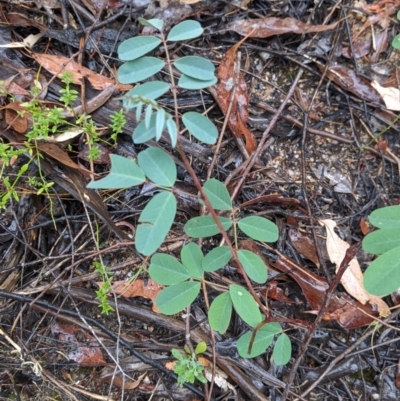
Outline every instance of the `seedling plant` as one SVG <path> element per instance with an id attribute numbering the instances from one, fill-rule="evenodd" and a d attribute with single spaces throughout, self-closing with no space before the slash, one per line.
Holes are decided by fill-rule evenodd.
<path id="1" fill-rule="evenodd" d="M 5 190 L 0 195 L 0 209 L 7 207 L 8 203 L 11 199 L 19 201 L 18 185 L 32 162 L 37 163 L 38 177 L 32 176 L 27 179 L 28 185 L 36 190 L 36 195 L 45 194 L 50 203 L 50 215 L 53 209 L 50 189 L 55 183 L 48 182 L 42 172 L 41 163 L 43 156 L 38 145 L 41 142 L 62 142 L 62 137 L 73 131 L 86 134 L 87 142 L 89 149 L 88 157 L 91 161 L 96 160 L 99 154 L 99 148 L 95 145 L 100 139 L 97 128 L 89 115 L 76 115 L 75 124 L 68 120 L 67 116 L 73 113 L 72 103 L 78 98 L 78 92 L 71 87 L 72 81 L 71 72 L 62 73 L 61 79 L 65 86 L 60 91 L 60 105 L 49 107 L 38 99 L 41 89 L 37 84 L 31 90 L 32 99 L 23 103 L 14 102 L 18 117 L 31 121 L 31 126 L 25 136 L 26 141 L 18 147 L 0 142 L 0 158 L 1 162 L 0 176 Z M 111 115 L 111 138 L 115 141 L 117 134 L 121 132 L 126 121 L 122 110 Z M 31 158 L 19 168 L 15 178 L 11 180 L 9 176 L 4 177 L 4 169 L 12 165 L 22 154 L 28 154 Z M 12 95 L 2 88 L 5 84 L 0 81 L 0 95 L 10 96 L 12 99 Z"/>
<path id="2" fill-rule="evenodd" d="M 272 357 L 276 364 L 286 364 L 291 357 L 291 342 L 279 323 L 265 320 L 260 309 L 265 310 L 251 283 L 264 284 L 267 279 L 267 267 L 261 258 L 253 252 L 236 249 L 239 232 L 255 240 L 274 243 L 279 235 L 277 226 L 265 217 L 253 216 L 237 219 L 228 190 L 222 182 L 212 178 L 201 184 L 180 144 L 180 123 L 196 139 L 206 144 L 215 144 L 219 132 L 207 116 L 192 111 L 179 115 L 177 103 L 178 88 L 196 90 L 205 88 L 216 83 L 215 68 L 209 60 L 195 56 L 182 57 L 171 61 L 167 44 L 199 37 L 204 31 L 197 21 L 188 20 L 176 25 L 166 37 L 163 31 L 163 21 L 139 19 L 141 24 L 159 30 L 159 37 L 150 35 L 131 38 L 122 43 L 118 49 L 119 58 L 124 61 L 118 70 L 118 78 L 121 83 L 128 84 L 137 83 L 152 77 L 166 67 L 170 83 L 154 79 L 137 86 L 124 95 L 123 104 L 126 109 L 135 109 L 138 124 L 132 133 L 134 144 L 142 144 L 152 139 L 159 140 L 164 132 L 168 133 L 172 147 L 176 148 L 199 192 L 197 197 L 200 204 L 206 207 L 208 214 L 192 218 L 184 224 L 184 231 L 190 240 L 180 251 L 180 260 L 168 254 L 157 252 L 170 230 L 175 220 L 177 208 L 174 185 L 177 178 L 177 168 L 172 157 L 159 148 L 151 146 L 139 153 L 136 160 L 117 155 L 111 155 L 111 168 L 108 175 L 87 185 L 93 189 L 119 189 L 140 185 L 147 181 L 158 187 L 158 192 L 148 203 L 139 216 L 135 236 L 135 247 L 138 252 L 150 258 L 149 275 L 154 281 L 165 286 L 154 301 L 162 314 L 173 315 L 183 311 L 195 301 L 204 286 L 219 294 L 211 303 L 208 313 L 209 322 L 212 329 L 222 334 L 228 329 L 233 309 L 252 330 L 239 337 L 236 348 L 242 357 L 251 358 L 261 354 L 275 341 Z M 229 263 L 235 263 L 248 288 L 235 284 L 225 287 L 217 286 L 205 278 L 207 274 L 224 268 Z M 195 355 L 179 356 L 175 350 L 179 369 L 190 365 L 191 373 L 180 377 L 184 382 L 196 377 L 202 381 L 194 362 Z M 211 237 L 222 234 L 223 244 L 205 252 L 194 240 Z M 169 91 L 173 94 L 175 109 L 171 115 L 156 100 Z M 161 45 L 164 49 L 166 61 L 146 55 Z M 174 69 L 179 71 L 180 76 L 176 85 Z M 208 291 L 203 293 L 208 298 Z"/>
<path id="3" fill-rule="evenodd" d="M 176 359 L 174 371 L 178 376 L 177 382 L 181 387 L 185 383 L 194 383 L 196 379 L 203 383 L 207 383 L 207 379 L 203 375 L 204 366 L 201 362 L 197 360 L 197 355 L 206 352 L 207 346 L 204 342 L 200 342 L 192 353 L 187 345 L 184 348 L 185 353 L 183 355 L 178 349 L 172 349 L 172 354 Z"/>

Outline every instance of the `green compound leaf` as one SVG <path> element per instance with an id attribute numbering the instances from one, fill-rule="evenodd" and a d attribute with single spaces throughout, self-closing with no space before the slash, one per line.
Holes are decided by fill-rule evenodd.
<path id="1" fill-rule="evenodd" d="M 152 279 L 159 284 L 164 285 L 170 285 L 179 283 L 187 280 L 190 276 L 184 266 L 175 258 L 169 255 L 165 254 L 161 254 L 157 253 L 151 257 L 151 262 L 149 268 L 149 274 Z"/>
<path id="2" fill-rule="evenodd" d="M 145 115 L 144 122 L 145 120 L 145 128 L 148 129 L 149 129 L 151 123 L 151 119 L 153 115 L 153 108 L 151 104 L 150 104 L 146 106 Z M 156 133 L 157 135 L 157 130 Z M 157 116 L 156 117 L 157 119 Z"/>
<path id="3" fill-rule="evenodd" d="M 185 56 L 175 61 L 174 65 L 179 71 L 188 76 L 195 79 L 203 81 L 209 81 L 215 78 L 215 68 L 213 64 L 208 60 L 204 58 L 196 56 Z"/>
<path id="4" fill-rule="evenodd" d="M 399 34 L 395 36 L 392 41 L 392 47 L 395 49 L 399 50 L 400 48 L 400 34 Z"/>
<path id="5" fill-rule="evenodd" d="M 282 333 L 277 339 L 275 343 L 272 355 L 273 361 L 274 361 L 276 365 L 284 365 L 288 363 L 290 359 L 292 351 L 292 348 L 290 338 L 284 333 Z"/>
<path id="6" fill-rule="evenodd" d="M 143 104 L 140 100 L 139 98 L 135 98 L 129 97 L 130 98 L 124 97 L 123 98 L 123 107 L 128 110 L 130 109 L 137 108 L 135 109 L 141 108 Z M 137 109 L 136 112 L 137 114 Z"/>
<path id="7" fill-rule="evenodd" d="M 229 193 L 225 185 L 216 179 L 208 179 L 203 186 L 203 189 L 213 208 L 217 210 L 232 210 L 232 204 Z"/>
<path id="8" fill-rule="evenodd" d="M 277 241 L 279 236 L 279 232 L 278 228 L 274 223 L 267 219 L 262 217 L 256 216 L 252 216 L 250 217 L 246 217 L 240 220 L 238 223 L 239 228 L 247 235 L 251 238 L 256 240 L 268 242 L 273 242 Z"/>
<path id="9" fill-rule="evenodd" d="M 198 21 L 190 20 L 186 20 L 173 27 L 169 33 L 167 37 L 167 41 L 179 41 L 186 40 L 198 37 L 203 34 L 203 29 Z"/>
<path id="10" fill-rule="evenodd" d="M 232 285 L 229 287 L 229 291 L 233 305 L 236 311 L 243 321 L 252 327 L 256 327 L 262 320 L 262 316 L 257 303 L 252 296 L 247 290 L 242 287 L 238 285 Z"/>
<path id="11" fill-rule="evenodd" d="M 167 92 L 171 88 L 167 83 L 160 81 L 152 81 L 140 85 L 129 91 L 124 95 L 124 99 L 129 99 L 130 97 L 137 96 L 147 99 L 151 100 L 155 100 Z"/>
<path id="12" fill-rule="evenodd" d="M 124 98 L 123 101 L 124 107 L 128 109 L 136 107 L 136 111 L 135 116 L 137 122 L 139 122 L 141 119 L 142 111 L 144 104 L 143 102 L 139 101 L 140 102 L 130 103 L 132 102 L 128 99 Z"/>
<path id="13" fill-rule="evenodd" d="M 374 226 L 380 228 L 400 228 L 400 205 L 396 206 L 391 206 L 378 209 L 372 212 L 369 218 L 370 223 Z"/>
<path id="14" fill-rule="evenodd" d="M 177 143 L 177 139 L 178 133 L 176 124 L 171 115 L 167 113 L 166 126 L 167 130 L 171 140 L 171 145 L 173 148 L 175 147 Z"/>
<path id="15" fill-rule="evenodd" d="M 141 81 L 142 81 L 152 76 L 161 70 L 165 65 L 164 61 L 154 57 L 142 57 L 133 61 L 129 61 L 121 65 L 118 69 L 118 79 L 120 83 L 127 84 L 135 83 Z"/>
<path id="16" fill-rule="evenodd" d="M 216 127 L 210 120 L 199 113 L 195 112 L 188 112 L 182 115 L 182 121 L 185 126 L 191 134 L 201 141 L 207 144 L 215 144 L 218 136 L 218 131 Z"/>
<path id="17" fill-rule="evenodd" d="M 148 26 L 153 27 L 161 31 L 163 26 L 163 21 L 160 19 L 153 19 L 147 20 L 141 17 L 139 17 L 138 20 L 139 23 L 144 26 Z"/>
<path id="18" fill-rule="evenodd" d="M 391 228 L 387 229 L 383 228 L 376 231 L 370 233 L 363 239 L 362 243 L 362 247 L 364 251 L 369 253 L 376 254 L 382 254 L 400 246 L 399 228 Z"/>
<path id="19" fill-rule="evenodd" d="M 161 39 L 153 36 L 138 36 L 124 41 L 118 48 L 118 57 L 123 61 L 127 61 L 134 60 L 145 55 L 146 54 L 157 47 L 161 43 Z"/>
<path id="20" fill-rule="evenodd" d="M 87 185 L 87 188 L 94 189 L 115 189 L 126 188 L 138 185 L 145 181 L 145 177 L 143 172 L 133 160 L 122 156 L 110 154 L 111 162 L 111 169 L 109 174 L 105 177 L 97 181 L 93 181 Z"/>
<path id="21" fill-rule="evenodd" d="M 257 283 L 262 284 L 266 282 L 268 274 L 267 268 L 263 261 L 259 256 L 252 252 L 247 250 L 238 250 L 238 257 L 243 266 L 243 267 L 250 279 L 251 279 Z"/>
<path id="22" fill-rule="evenodd" d="M 364 287 L 370 294 L 382 297 L 388 295 L 397 290 L 400 286 L 400 246 L 387 252 L 380 256 L 371 263 L 364 274 Z"/>
<path id="23" fill-rule="evenodd" d="M 176 180 L 177 176 L 177 171 L 176 166 L 172 158 L 167 153 L 160 149 L 154 147 L 150 147 L 144 151 L 140 152 L 138 156 L 138 163 L 140 167 L 148 178 L 156 184 L 164 186 L 169 187 L 173 186 Z"/>
<path id="24" fill-rule="evenodd" d="M 191 219 L 185 224 L 184 228 L 185 234 L 193 238 L 211 237 L 219 233 L 218 227 L 211 216 L 200 216 Z M 223 217 L 218 217 L 224 230 L 227 230 L 231 227 L 232 223 L 230 219 Z"/>
<path id="25" fill-rule="evenodd" d="M 165 109 L 159 109 L 156 113 L 156 123 L 155 127 L 156 129 L 156 141 L 159 141 L 161 137 L 163 129 L 164 129 L 166 121 L 166 114 L 164 110 Z"/>
<path id="26" fill-rule="evenodd" d="M 246 333 L 240 337 L 237 343 L 237 347 L 239 355 L 244 358 L 253 358 L 260 355 L 265 352 L 272 342 L 275 335 L 283 330 L 278 323 L 272 322 L 274 323 L 268 323 L 262 326 L 257 332 L 254 339 L 251 349 L 251 353 L 248 352 L 251 339 L 253 333 L 251 332 Z"/>
<path id="27" fill-rule="evenodd" d="M 218 81 L 216 77 L 214 77 L 210 80 L 205 81 L 203 80 L 199 80 L 188 76 L 184 74 L 182 74 L 178 82 L 178 86 L 184 89 L 193 90 L 198 90 L 210 87 L 210 86 L 215 85 Z"/>
<path id="28" fill-rule="evenodd" d="M 201 284 L 197 282 L 189 281 L 172 285 L 162 290 L 156 297 L 155 302 L 160 312 L 166 315 L 172 315 L 180 312 L 192 303 L 196 298 L 200 292 Z"/>
<path id="29" fill-rule="evenodd" d="M 224 266 L 228 263 L 232 256 L 230 249 L 226 246 L 223 246 L 212 249 L 208 254 L 206 254 L 202 262 L 202 267 L 204 271 L 208 272 L 212 272 L 218 270 Z"/>
<path id="30" fill-rule="evenodd" d="M 133 141 L 135 144 L 139 144 L 144 143 L 156 137 L 156 113 L 153 113 L 151 116 L 148 128 L 146 128 L 146 121 L 144 120 L 139 123 L 135 129 L 132 135 Z"/>
<path id="31" fill-rule="evenodd" d="M 136 250 L 146 256 L 152 255 L 163 242 L 171 227 L 175 217 L 177 205 L 175 197 L 172 193 L 163 191 L 153 197 L 151 201 L 146 205 L 139 218 L 139 222 L 144 224 L 138 225 L 135 237 Z"/>
<path id="32" fill-rule="evenodd" d="M 199 246 L 195 243 L 191 242 L 183 247 L 181 251 L 181 259 L 182 263 L 189 273 L 191 277 L 193 277 L 200 280 L 203 276 L 202 262 L 204 258 L 203 252 Z"/>
<path id="33" fill-rule="evenodd" d="M 209 323 L 212 329 L 220 333 L 220 334 L 224 334 L 228 328 L 231 319 L 232 311 L 232 303 L 231 298 L 229 292 L 225 292 L 216 297 L 212 303 L 209 310 L 208 315 Z"/>

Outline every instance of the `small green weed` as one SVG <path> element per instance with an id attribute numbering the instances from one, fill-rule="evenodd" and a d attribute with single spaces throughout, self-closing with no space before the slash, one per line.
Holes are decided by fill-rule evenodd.
<path id="1" fill-rule="evenodd" d="M 110 127 L 112 131 L 111 135 L 111 139 L 115 142 L 117 138 L 118 134 L 120 134 L 122 131 L 126 123 L 126 119 L 123 108 L 119 111 L 115 111 L 110 117 L 111 119 L 111 123 Z"/>
<path id="2" fill-rule="evenodd" d="M 74 124 L 67 120 L 65 111 L 72 111 L 72 103 L 78 99 L 78 92 L 71 87 L 72 81 L 71 72 L 66 72 L 60 77 L 65 86 L 60 90 L 62 107 L 48 107 L 36 98 L 41 89 L 37 85 L 31 90 L 32 100 L 21 104 L 24 110 L 17 113 L 22 117 L 27 117 L 31 122 L 31 128 L 26 135 L 27 140 L 22 148 L 18 149 L 11 145 L 0 142 L 0 156 L 1 162 L 0 179 L 4 174 L 4 169 L 14 163 L 19 156 L 28 153 L 31 157 L 30 161 L 20 168 L 15 179 L 11 180 L 8 176 L 3 179 L 4 190 L 0 195 L 0 208 L 5 208 L 10 199 L 19 200 L 16 188 L 22 176 L 27 170 L 31 162 L 36 161 L 39 177 L 29 177 L 28 185 L 37 189 L 36 195 L 44 194 L 48 197 L 50 205 L 50 211 L 52 215 L 52 201 L 49 190 L 55 183 L 47 182 L 40 167 L 40 162 L 43 157 L 39 150 L 38 141 L 48 141 L 50 136 L 64 132 L 72 128 L 81 130 L 86 136 L 86 140 L 89 148 L 88 157 L 90 161 L 96 160 L 99 156 L 100 151 L 98 147 L 93 145 L 100 140 L 98 130 L 91 117 L 86 115 L 77 116 Z M 112 132 L 111 137 L 115 142 L 117 136 L 122 130 L 126 122 L 123 110 L 111 114 L 112 123 L 111 128 Z M 0 94 L 8 95 L 2 86 L 0 81 Z"/>
<path id="3" fill-rule="evenodd" d="M 107 298 L 112 288 L 113 275 L 109 269 L 100 262 L 94 262 L 95 271 L 99 274 L 100 278 L 101 278 L 102 284 L 96 292 L 96 299 L 100 301 L 100 305 L 101 313 L 107 315 L 115 310 L 108 302 Z"/>
<path id="4" fill-rule="evenodd" d="M 178 384 L 182 387 L 184 383 L 194 383 L 196 379 L 203 383 L 207 383 L 207 379 L 203 375 L 204 366 L 201 362 L 197 360 L 197 355 L 205 352 L 207 347 L 207 346 L 203 341 L 196 346 L 195 352 L 191 353 L 189 348 L 186 345 L 184 348 L 186 354 L 182 354 L 178 349 L 172 349 L 172 354 L 176 359 L 174 371 L 178 376 Z"/>

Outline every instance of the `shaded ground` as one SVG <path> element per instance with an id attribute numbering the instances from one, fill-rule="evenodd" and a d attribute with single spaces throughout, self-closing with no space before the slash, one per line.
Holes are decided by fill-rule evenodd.
<path id="1" fill-rule="evenodd" d="M 165 366 L 171 359 L 171 349 L 185 345 L 186 321 L 182 316 L 167 317 L 154 312 L 143 258 L 134 251 L 129 235 L 142 209 L 154 193 L 147 187 L 84 196 L 87 179 L 80 171 L 59 163 L 59 153 L 48 153 L 40 167 L 49 180 L 56 182 L 52 196 L 54 216 L 50 215 L 48 199 L 28 186 L 28 178 L 38 174 L 38 166 L 32 163 L 18 186 L 19 201 L 11 200 L 1 214 L 0 248 L 2 259 L 0 265 L 0 399 L 11 400 L 90 400 L 190 400 L 207 398 L 231 400 L 396 400 L 400 398 L 397 312 L 373 325 L 369 325 L 378 315 L 371 305 L 363 306 L 347 295 L 340 284 L 329 291 L 335 299 L 324 315 L 317 314 L 336 269 L 326 254 L 325 233 L 318 220 L 333 219 L 340 237 L 351 245 L 363 239 L 363 221 L 378 207 L 399 203 L 399 124 L 395 123 L 377 139 L 370 138 L 386 129 L 397 116 L 368 96 L 363 96 L 357 84 L 343 83 L 350 73 L 330 74 L 323 66 L 341 65 L 367 78 L 384 82 L 397 67 L 398 54 L 389 46 L 395 30 L 394 2 L 384 2 L 368 11 L 359 3 L 321 2 L 296 2 L 254 1 L 246 5 L 203 1 L 188 7 L 173 1 L 151 2 L 150 6 L 133 1 L 131 6 L 111 2 L 106 13 L 87 1 L 61 3 L 78 24 L 64 32 L 62 11 L 53 4 L 1 2 L 1 43 L 16 42 L 40 31 L 45 35 L 33 48 L 34 52 L 72 56 L 81 45 L 82 64 L 108 77 L 119 64 L 115 51 L 119 41 L 138 33 L 137 16 L 165 19 L 171 26 L 186 18 L 198 19 L 206 29 L 203 38 L 171 49 L 178 55 L 200 54 L 219 64 L 226 51 L 243 37 L 224 28 L 233 21 L 263 17 L 291 17 L 312 25 L 339 23 L 327 32 L 306 35 L 289 33 L 277 36 L 247 39 L 240 48 L 243 73 L 250 92 L 249 125 L 259 144 L 265 138 L 265 147 L 257 149 L 259 157 L 234 200 L 238 216 L 259 215 L 273 219 L 280 229 L 280 239 L 271 247 L 253 243 L 241 243 L 261 253 L 271 268 L 269 282 L 254 287 L 275 318 L 298 319 L 285 327 L 293 343 L 293 357 L 286 367 L 271 365 L 270 351 L 252 360 L 242 360 L 236 353 L 235 340 L 249 328 L 236 317 L 225 335 L 217 338 L 213 349 L 208 326 L 204 324 L 206 306 L 203 298 L 196 299 L 189 322 L 192 343 L 204 341 L 209 345 L 206 360 L 213 361 L 211 349 L 215 352 L 219 376 L 226 374 L 225 384 L 215 383 L 212 394 L 199 384 L 181 390 Z M 227 129 L 211 175 L 226 183 L 231 193 L 236 190 L 246 164 L 246 151 Z M 117 281 L 135 277 L 142 286 L 137 298 L 110 296 L 110 304 L 119 312 L 102 316 L 95 295 L 100 279 L 95 270 L 95 261 L 107 265 Z M 39 68 L 27 50 L 0 49 L 0 79 L 6 80 L 16 74 L 19 85 L 28 89 Z M 347 46 L 358 43 L 356 36 L 370 16 L 387 14 L 387 26 L 376 26 L 377 33 L 388 32 L 374 53 L 370 41 L 368 50 L 361 58 L 345 58 Z M 187 219 L 199 213 L 198 205 L 185 196 L 180 197 L 178 219 L 162 250 L 177 254 L 185 239 L 182 228 Z M 220 130 L 225 119 L 208 90 L 201 93 L 181 92 L 180 111 L 212 109 L 208 113 Z M 183 142 L 197 175 L 204 181 L 216 149 L 188 141 Z M 141 148 L 133 145 L 130 136 L 135 125 L 134 113 L 127 113 L 128 121 L 114 148 L 111 141 L 103 143 L 110 152 L 134 157 Z M 121 108 L 118 92 L 91 116 L 100 128 L 110 125 L 110 113 Z M 232 265 L 210 276 L 208 280 L 224 284 L 243 282 Z M 80 152 L 85 149 L 84 139 L 75 139 L 66 151 L 80 167 L 91 168 Z M 42 72 L 47 87 L 46 100 L 58 100 L 61 82 L 46 71 Z M 6 123 L 4 109 L 1 136 L 5 143 L 22 144 L 23 136 Z M 184 168 L 179 169 L 179 189 L 196 194 L 196 190 Z M 6 176 L 14 177 L 28 156 L 20 156 L 2 175 L 2 191 Z M 92 26 L 93 39 L 84 49 L 78 38 Z M 364 269 L 372 257 L 359 250 L 357 256 Z M 86 82 L 85 93 L 87 101 L 99 93 Z M 276 113 L 292 87 L 294 91 L 282 113 Z M 367 28 L 359 39 L 371 41 L 371 30 Z M 180 161 L 165 140 L 160 145 Z M 397 306 L 396 295 L 385 299 L 390 306 Z M 95 165 L 96 173 L 106 172 L 107 165 Z M 11 103 L 10 95 L 1 97 L 3 105 Z M 266 131 L 275 116 L 276 124 Z M 163 103 L 171 107 L 167 96 Z"/>

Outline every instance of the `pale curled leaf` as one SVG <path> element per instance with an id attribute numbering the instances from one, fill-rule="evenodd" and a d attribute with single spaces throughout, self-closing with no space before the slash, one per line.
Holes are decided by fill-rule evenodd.
<path id="1" fill-rule="evenodd" d="M 384 87 L 379 84 L 376 80 L 371 81 L 371 85 L 381 96 L 382 97 L 387 109 L 390 110 L 396 111 L 400 111 L 400 92 L 398 88 L 392 87 Z"/>
<path id="2" fill-rule="evenodd" d="M 367 302 L 377 306 L 380 316 L 387 317 L 390 313 L 389 306 L 380 298 L 369 294 L 365 289 L 363 283 L 363 275 L 357 259 L 353 258 L 342 277 L 341 282 L 347 292 L 363 304 Z M 337 272 L 346 254 L 346 250 L 351 246 L 339 238 L 339 236 L 333 231 L 336 224 L 333 220 L 328 219 L 324 220 L 320 220 L 321 225 L 326 226 L 327 238 L 327 242 L 326 244 L 329 257 L 332 263 L 336 264 L 336 270 Z"/>
<path id="3" fill-rule="evenodd" d="M 229 383 L 227 374 L 217 366 L 215 368 L 215 372 L 212 367 L 211 363 L 210 366 L 206 366 L 204 371 L 204 375 L 210 383 L 213 380 L 216 386 L 220 387 L 223 392 L 228 392 L 229 390 L 232 394 L 236 394 L 236 390 L 234 386 L 233 385 Z"/>
<path id="4" fill-rule="evenodd" d="M 43 36 L 44 36 L 44 33 L 39 33 L 35 35 L 32 34 L 28 36 L 21 42 L 13 42 L 6 44 L 4 44 L 0 45 L 0 48 L 32 48 L 35 43 Z"/>
<path id="5" fill-rule="evenodd" d="M 114 79 L 109 78 L 104 75 L 96 73 L 88 68 L 82 66 L 73 60 L 69 58 L 59 55 L 31 53 L 31 56 L 44 68 L 52 74 L 58 77 L 67 71 L 72 73 L 72 82 L 81 86 L 84 78 L 88 80 L 95 90 L 104 90 L 109 87 L 116 85 L 116 90 L 131 90 L 131 85 L 116 84 Z"/>
<path id="6" fill-rule="evenodd" d="M 265 18 L 237 20 L 232 22 L 227 25 L 227 29 L 234 31 L 243 36 L 247 36 L 255 38 L 266 38 L 268 37 L 286 33 L 291 33 L 302 34 L 314 32 L 322 32 L 334 29 L 337 25 L 338 21 L 329 25 L 311 25 L 297 20 L 293 18 L 286 18 L 284 19 L 272 17 L 267 17 Z"/>

